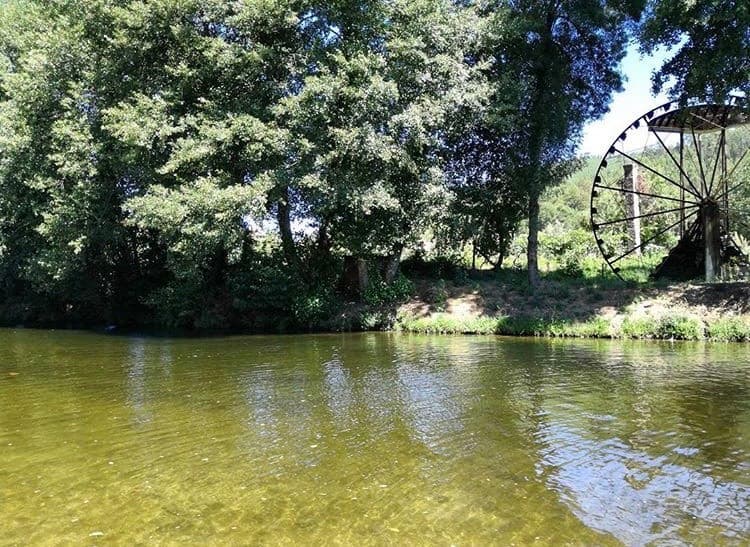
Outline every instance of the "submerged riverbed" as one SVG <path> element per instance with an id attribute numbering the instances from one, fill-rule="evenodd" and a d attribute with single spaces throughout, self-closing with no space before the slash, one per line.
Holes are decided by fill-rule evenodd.
<path id="1" fill-rule="evenodd" d="M 0 330 L 0 544 L 59 543 L 318 543 L 559 544 L 564 542 L 631 545 L 654 541 L 745 544 L 750 540 L 750 347 L 742 345 L 678 344 L 647 342 L 531 340 L 488 337 L 439 337 L 381 334 L 270 336 L 188 339 L 107 336 L 78 332 Z"/>

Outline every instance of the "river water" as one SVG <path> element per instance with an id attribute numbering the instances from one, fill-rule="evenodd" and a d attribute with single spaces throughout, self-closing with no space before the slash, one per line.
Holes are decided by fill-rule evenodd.
<path id="1" fill-rule="evenodd" d="M 494 337 L 438 337 L 386 334 L 264 336 L 188 339 L 107 336 L 80 332 L 0 330 L 0 544 L 129 544 L 139 543 L 284 544 L 646 544 L 717 543 L 746 545 L 750 540 L 750 346 L 643 342 L 529 340 Z"/>

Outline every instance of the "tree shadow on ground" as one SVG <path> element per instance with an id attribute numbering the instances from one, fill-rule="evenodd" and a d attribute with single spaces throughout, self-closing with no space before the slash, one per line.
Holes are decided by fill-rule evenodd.
<path id="1" fill-rule="evenodd" d="M 583 321 L 596 317 L 608 319 L 624 313 L 666 314 L 689 311 L 703 314 L 750 313 L 750 283 L 724 283 L 714 284 L 692 283 L 669 283 L 627 284 L 618 280 L 609 279 L 557 278 L 553 275 L 547 277 L 539 288 L 531 291 L 522 272 L 475 272 L 467 275 L 465 279 L 451 280 L 423 278 L 415 280 L 415 298 L 401 307 L 401 311 L 417 318 L 443 313 L 458 317 L 521 317 Z"/>

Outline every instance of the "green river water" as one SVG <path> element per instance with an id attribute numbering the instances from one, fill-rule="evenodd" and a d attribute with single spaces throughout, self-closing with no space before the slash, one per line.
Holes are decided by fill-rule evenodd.
<path id="1" fill-rule="evenodd" d="M 487 337 L 437 337 L 383 334 L 260 336 L 190 339 L 108 336 L 81 332 L 0 330 L 0 545 L 269 544 L 436 544 L 440 545 L 535 544 L 750 544 L 750 346 L 596 341 L 552 341 Z"/>

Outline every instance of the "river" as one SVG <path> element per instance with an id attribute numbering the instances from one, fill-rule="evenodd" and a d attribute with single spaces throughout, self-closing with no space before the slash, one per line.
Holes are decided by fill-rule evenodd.
<path id="1" fill-rule="evenodd" d="M 378 333 L 177 339 L 21 329 L 0 331 L 0 545 L 10 544 L 260 543 L 349 544 L 585 544 L 708 543 L 747 544 L 750 540 L 750 346 L 695 343 L 536 340 L 495 337 L 437 337 Z"/>

